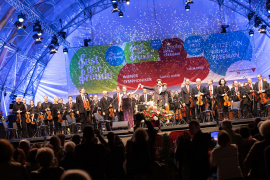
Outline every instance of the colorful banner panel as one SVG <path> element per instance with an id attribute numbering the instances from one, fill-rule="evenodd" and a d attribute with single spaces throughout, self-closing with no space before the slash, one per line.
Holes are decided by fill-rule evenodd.
<path id="1" fill-rule="evenodd" d="M 74 54 L 69 65 L 70 79 L 76 88 L 85 87 L 87 93 L 100 93 L 105 90 L 109 92 L 113 91 L 117 85 L 121 86 L 125 85 L 129 89 L 136 89 L 139 83 L 153 87 L 156 83 L 156 79 L 161 79 L 170 86 L 179 86 L 183 83 L 185 78 L 189 78 L 193 83 L 198 78 L 206 82 L 211 79 L 217 81 L 222 77 L 228 78 L 226 80 L 240 79 L 244 76 L 252 77 L 256 77 L 256 63 L 252 54 L 252 45 L 248 36 L 242 32 L 233 32 L 231 33 L 214 34 L 207 36 L 191 36 L 184 39 L 176 38 L 162 40 L 158 39 L 148 41 L 130 42 L 113 46 L 104 46 L 82 47 Z M 70 90 L 70 92 L 74 92 L 74 89 Z"/>

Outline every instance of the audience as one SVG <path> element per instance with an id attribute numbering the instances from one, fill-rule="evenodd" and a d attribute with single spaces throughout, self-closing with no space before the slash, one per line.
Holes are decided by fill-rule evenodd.
<path id="1" fill-rule="evenodd" d="M 59 161 L 59 166 L 62 167 L 66 170 L 72 169 L 76 169 L 77 168 L 76 164 L 75 155 L 75 148 L 76 146 L 74 142 L 70 141 L 68 143 L 67 141 L 64 145 L 65 156 Z"/>
<path id="2" fill-rule="evenodd" d="M 266 169 L 265 170 L 267 174 L 268 180 L 270 180 L 270 145 L 265 149 L 264 153 L 265 159 L 265 165 Z"/>
<path id="3" fill-rule="evenodd" d="M 71 141 L 75 143 L 77 147 L 78 144 L 80 144 L 81 140 L 80 136 L 77 134 L 76 134 L 72 136 Z"/>
<path id="4" fill-rule="evenodd" d="M 264 140 L 264 135 L 263 137 L 259 131 L 258 133 L 253 136 L 256 140 L 260 141 Z M 260 128 L 260 127 L 263 122 L 264 121 L 260 121 L 257 126 L 258 128 L 259 130 Z"/>
<path id="5" fill-rule="evenodd" d="M 41 145 L 38 143 L 34 143 L 32 146 L 32 148 L 37 148 L 37 149 L 41 148 Z"/>
<path id="6" fill-rule="evenodd" d="M 37 162 L 36 157 L 38 149 L 36 148 L 32 148 L 29 152 L 27 156 L 27 163 L 24 165 L 29 174 L 31 174 L 32 171 L 35 171 L 39 169 L 40 167 L 39 163 Z"/>
<path id="7" fill-rule="evenodd" d="M 258 124 L 263 121 L 261 119 L 260 117 L 256 117 L 254 120 L 254 128 L 250 128 L 251 134 L 251 136 L 253 136 L 259 133 L 259 131 Z"/>
<path id="8" fill-rule="evenodd" d="M 28 153 L 30 149 L 30 142 L 26 139 L 22 139 L 19 144 L 19 148 L 23 150 L 26 156 L 27 156 Z"/>
<path id="9" fill-rule="evenodd" d="M 77 170 L 69 170 L 65 172 L 62 176 L 60 180 L 91 180 L 90 176 L 84 171 L 76 169 Z"/>
<path id="10" fill-rule="evenodd" d="M 83 138 L 84 144 L 77 145 L 75 149 L 75 155 L 76 161 L 78 168 L 86 171 L 90 175 L 93 180 L 104 180 L 106 179 L 105 170 L 105 166 L 106 158 L 107 158 L 110 151 L 108 145 L 101 135 L 99 130 L 96 129 L 94 135 L 94 130 L 92 126 L 86 126 L 83 131 Z M 94 143 L 95 133 L 99 140 L 102 144 L 96 144 Z"/>
<path id="11" fill-rule="evenodd" d="M 247 127 L 241 127 L 240 130 L 240 135 L 242 136 L 243 140 L 243 157 L 245 158 L 253 145 L 257 140 L 254 137 L 253 139 L 250 133 L 250 129 Z"/>
<path id="12" fill-rule="evenodd" d="M 32 171 L 31 174 L 32 180 L 59 180 L 64 171 L 61 167 L 55 167 L 54 157 L 54 153 L 52 149 L 48 148 L 40 148 L 42 149 L 38 149 L 37 153 L 36 158 L 41 167 L 41 168 L 36 171 Z"/>
<path id="13" fill-rule="evenodd" d="M 14 152 L 13 157 L 14 161 L 20 163 L 21 165 L 25 165 L 26 163 L 26 156 L 23 150 L 19 148 L 16 148 Z"/>
<path id="14" fill-rule="evenodd" d="M 217 179 L 222 180 L 243 180 L 243 178 L 239 164 L 238 157 L 238 149 L 236 145 L 235 144 L 231 144 L 231 140 L 229 135 L 226 131 L 222 130 L 221 130 L 218 135 L 218 141 L 219 147 L 214 148 L 212 152 L 210 161 L 213 166 L 217 166 Z"/>
<path id="15" fill-rule="evenodd" d="M 62 147 L 61 146 L 61 142 L 59 138 L 57 137 L 59 136 L 52 136 L 50 139 L 50 144 L 53 146 L 54 156 L 57 158 L 58 162 L 64 157 L 64 151 Z"/>
<path id="16" fill-rule="evenodd" d="M 2 139 L 0 139 L 0 179 L 3 180 L 30 180 L 30 177 L 26 170 L 20 163 L 14 162 L 12 158 L 13 158 L 14 148 L 11 144 L 11 143 L 6 140 Z"/>
<path id="17" fill-rule="evenodd" d="M 61 146 L 62 147 L 64 147 L 65 141 L 65 135 L 63 134 L 59 134 L 57 135 L 60 140 Z"/>
<path id="18" fill-rule="evenodd" d="M 255 143 L 254 144 L 250 150 L 245 160 L 246 169 L 250 170 L 249 171 L 249 177 L 255 180 L 267 180 L 267 177 L 265 165 L 264 152 L 265 148 L 269 146 L 270 144 L 270 120 L 267 120 L 261 124 L 260 129 L 259 129 L 262 136 L 264 136 L 265 139 L 263 141 L 259 141 Z"/>

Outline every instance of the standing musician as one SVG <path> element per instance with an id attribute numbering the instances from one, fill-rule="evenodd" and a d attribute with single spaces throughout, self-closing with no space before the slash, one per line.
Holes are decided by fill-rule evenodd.
<path id="1" fill-rule="evenodd" d="M 253 83 L 252 85 L 252 79 L 250 78 L 248 78 L 248 83 L 245 87 L 245 93 L 243 95 L 243 110 L 245 111 L 244 116 L 246 117 L 248 113 L 248 112 L 252 112 L 253 116 L 256 116 L 257 112 L 257 103 L 254 97 L 254 91 L 255 87 Z M 253 100 L 254 98 L 254 102 Z"/>
<path id="2" fill-rule="evenodd" d="M 255 83 L 255 85 L 254 89 L 255 93 L 257 93 L 258 100 L 260 104 L 261 117 L 264 114 L 265 110 L 265 106 L 267 103 L 267 100 L 265 105 L 264 103 L 261 103 L 261 101 L 260 94 L 262 97 L 263 95 L 266 100 L 269 98 L 268 97 L 269 86 L 267 82 L 268 81 L 263 81 L 262 79 L 262 75 L 261 74 L 257 75 L 257 77 L 258 82 Z"/>
<path id="3" fill-rule="evenodd" d="M 36 124 L 38 127 L 41 123 L 42 121 L 43 123 L 43 114 L 41 117 L 42 109 L 42 105 L 41 107 L 42 103 L 40 102 L 38 102 L 36 108 L 36 112 L 38 116 L 37 115 Z"/>
<path id="4" fill-rule="evenodd" d="M 26 113 L 26 115 L 30 115 L 29 109 L 30 111 L 30 105 L 28 105 L 26 104 L 27 100 L 24 98 L 23 97 L 23 101 L 22 101 L 26 111 L 25 115 Z M 32 128 L 31 123 L 26 123 L 27 127 L 27 129 L 29 137 L 33 137 L 31 136 Z"/>
<path id="5" fill-rule="evenodd" d="M 150 101 L 151 101 L 152 97 L 151 95 L 147 94 L 147 89 L 143 89 L 143 93 L 140 97 L 139 103 L 141 104 L 145 104 Z"/>
<path id="6" fill-rule="evenodd" d="M 59 102 L 58 104 L 58 96 L 55 96 L 54 99 L 52 106 L 52 115 L 54 123 L 55 128 L 54 135 L 59 134 L 63 133 L 62 132 L 61 122 L 58 122 L 58 115 L 61 114 L 62 110 L 62 108 L 61 110 L 62 106 Z"/>
<path id="7" fill-rule="evenodd" d="M 44 101 L 41 106 L 42 107 L 42 111 L 41 114 L 43 114 L 44 120 L 45 125 L 47 125 L 47 132 L 49 132 L 48 129 L 48 124 L 50 127 L 50 135 L 52 135 L 53 129 L 53 124 L 52 120 L 48 120 L 47 117 L 46 111 L 47 113 L 47 111 L 51 111 L 52 103 L 50 102 L 48 102 L 48 97 L 46 94 L 44 97 Z"/>
<path id="8" fill-rule="evenodd" d="M 16 98 L 16 103 L 14 104 L 12 113 L 16 115 L 15 118 L 17 119 L 16 121 L 18 129 L 19 138 L 28 138 L 29 136 L 26 128 L 26 124 L 25 113 L 26 112 L 25 107 L 21 102 L 21 98 L 19 97 Z M 21 118 L 17 118 L 18 114 L 19 115 L 19 113 Z M 20 121 L 17 121 L 18 120 Z"/>
<path id="9" fill-rule="evenodd" d="M 162 81 L 161 79 L 157 79 L 157 81 L 156 79 L 157 85 L 153 87 L 150 87 L 141 85 L 141 88 L 146 89 L 153 90 L 155 92 L 154 95 L 154 101 L 157 102 L 158 105 L 161 100 L 161 104 L 164 109 L 164 104 L 166 107 L 167 103 L 165 97 L 166 89 L 167 91 L 166 87 L 162 87 Z"/>
<path id="10" fill-rule="evenodd" d="M 94 95 L 93 100 L 91 105 L 91 109 L 92 119 L 95 125 L 96 126 L 97 126 L 97 122 L 95 117 L 94 114 L 94 113 L 98 113 L 98 109 L 99 105 L 98 96 L 96 95 Z"/>
<path id="11" fill-rule="evenodd" d="M 129 96 L 130 99 L 128 100 L 130 100 L 131 108 L 133 112 L 133 114 L 135 117 L 135 111 L 136 99 L 134 98 L 134 94 L 132 93 L 130 93 Z M 134 121 L 135 121 L 135 120 L 134 119 Z M 133 118 L 134 118 L 134 117 L 133 117 Z"/>
<path id="12" fill-rule="evenodd" d="M 140 104 L 140 98 L 139 94 L 137 94 L 135 95 L 136 103 L 136 104 Z"/>
<path id="13" fill-rule="evenodd" d="M 186 122 L 188 122 L 188 124 L 191 120 L 190 111 L 190 99 L 192 90 L 189 84 L 190 84 L 190 83 L 189 79 L 185 79 L 185 83 L 186 85 L 182 87 L 181 91 L 182 95 L 182 99 L 183 105 L 186 109 Z M 193 116 L 193 112 L 192 114 L 192 118 L 194 118 Z"/>
<path id="14" fill-rule="evenodd" d="M 204 86 L 201 86 L 201 79 L 199 78 L 196 79 L 196 85 L 197 83 L 196 88 L 195 86 L 192 90 L 192 93 L 191 94 L 193 98 L 193 102 L 196 110 L 197 110 L 197 117 L 200 118 L 201 118 L 201 114 L 204 110 L 205 112 L 205 106 L 206 102 L 205 100 L 206 90 Z M 201 98 L 202 104 L 197 104 L 197 103 L 199 99 L 197 98 Z"/>
<path id="15" fill-rule="evenodd" d="M 173 92 L 169 93 L 171 94 L 169 99 L 168 100 L 168 101 L 170 105 L 170 110 L 174 112 L 175 112 L 175 104 L 178 103 L 174 101 L 174 93 Z"/>
<path id="16" fill-rule="evenodd" d="M 103 91 L 103 96 L 105 96 L 101 98 L 100 103 L 101 110 L 104 120 L 111 120 L 111 118 L 109 116 L 109 107 L 112 107 L 111 102 L 112 104 L 112 98 L 108 97 L 108 95 L 107 91 Z M 111 123 L 106 123 L 107 131 L 110 131 L 111 129 L 111 124 L 113 123 L 109 122 Z"/>
<path id="17" fill-rule="evenodd" d="M 223 78 L 219 80 L 219 84 L 220 86 L 218 88 L 217 93 L 218 91 L 219 102 L 221 103 L 223 112 L 224 119 L 228 119 L 229 115 L 228 108 L 229 110 L 229 106 L 224 104 L 225 102 L 224 98 L 227 94 L 229 102 L 230 100 L 230 98 L 231 92 L 228 86 L 226 86 L 226 82 L 224 78 Z"/>
<path id="18" fill-rule="evenodd" d="M 167 103 L 170 101 L 169 100 L 171 97 L 171 90 L 167 90 L 167 83 L 163 83 L 162 86 L 162 87 L 166 88 L 165 95 L 164 94 L 165 99 L 165 103 L 166 101 L 167 105 L 164 106 L 171 105 Z M 166 107 L 165 106 L 165 108 L 166 108 Z"/>
<path id="19" fill-rule="evenodd" d="M 86 105 L 87 104 L 85 103 L 89 101 L 87 96 L 85 94 L 85 88 L 83 87 L 79 89 L 80 95 L 79 94 L 76 98 L 76 103 L 77 113 L 80 117 L 81 125 L 81 131 L 83 131 L 85 126 L 89 124 L 88 118 L 88 114 L 85 109 Z"/>
<path id="20" fill-rule="evenodd" d="M 238 82 L 237 81 L 233 81 L 233 87 L 231 89 L 231 97 L 233 102 L 237 102 L 240 101 L 241 97 L 241 89 L 238 85 Z"/>
<path id="21" fill-rule="evenodd" d="M 32 99 L 30 102 L 30 108 L 29 112 L 31 116 L 30 115 L 31 121 L 31 131 L 29 135 L 31 136 L 29 137 L 32 137 L 36 135 L 37 131 L 37 125 L 36 120 L 38 116 L 37 111 L 37 107 L 35 107 L 34 102 Z M 34 124 L 32 124 L 32 119 L 34 122 Z"/>
<path id="22" fill-rule="evenodd" d="M 215 85 L 213 85 L 213 80 L 209 80 L 208 83 L 209 86 L 207 88 L 207 96 L 206 94 L 207 101 L 208 105 L 209 103 L 209 108 L 212 110 L 216 109 L 215 110 L 215 115 L 214 119 L 217 120 L 218 120 L 218 117 L 217 108 L 214 107 L 219 105 L 218 104 L 216 97 L 217 95 L 217 86 Z"/>
<path id="23" fill-rule="evenodd" d="M 117 86 L 116 89 L 117 93 L 116 91 L 116 94 L 113 95 L 113 99 L 114 101 L 112 105 L 113 106 L 114 114 L 115 112 L 118 119 L 118 121 L 124 121 L 123 115 L 123 111 L 120 110 L 121 100 L 121 95 L 120 91 L 121 91 L 119 86 Z"/>
<path id="24" fill-rule="evenodd" d="M 67 114 L 69 114 L 71 117 L 71 113 L 75 113 L 77 109 L 77 105 L 74 101 L 73 103 L 73 99 L 72 96 L 68 96 L 68 102 L 64 105 L 66 106 Z M 75 114 L 74 117 L 75 119 Z"/>
<path id="25" fill-rule="evenodd" d="M 177 109 L 180 109 L 180 105 L 179 101 L 182 101 L 181 94 L 182 93 L 179 94 L 177 90 L 174 92 L 174 96 L 172 92 L 172 95 L 173 99 L 171 100 L 174 102 L 173 106 L 174 104 L 174 109 L 173 109 L 175 113 Z"/>

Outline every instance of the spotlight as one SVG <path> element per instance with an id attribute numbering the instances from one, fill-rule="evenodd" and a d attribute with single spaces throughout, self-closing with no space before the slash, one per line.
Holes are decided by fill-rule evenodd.
<path id="1" fill-rule="evenodd" d="M 42 35 L 43 31 L 41 30 L 37 32 L 37 35 L 40 36 Z"/>
<path id="2" fill-rule="evenodd" d="M 117 4 L 115 2 L 113 5 L 112 13 L 117 12 L 119 12 L 120 11 Z"/>
<path id="3" fill-rule="evenodd" d="M 186 0 L 185 4 L 192 4 L 195 3 L 191 0 Z"/>
<path id="4" fill-rule="evenodd" d="M 264 34 L 266 34 L 266 25 L 261 25 L 261 28 L 257 31 Z"/>
<path id="5" fill-rule="evenodd" d="M 190 6 L 188 4 L 185 6 L 185 10 L 188 11 L 190 10 Z"/>
<path id="6" fill-rule="evenodd" d="M 118 1 L 116 0 L 111 0 L 112 3 L 116 3 Z"/>
<path id="7" fill-rule="evenodd" d="M 256 16 L 255 17 L 255 22 L 254 27 L 260 27 L 258 26 L 262 23 L 262 19 L 260 17 Z"/>
<path id="8" fill-rule="evenodd" d="M 24 22 L 25 16 L 25 15 L 21 13 L 21 14 L 18 15 L 18 18 L 19 22 Z"/>
<path id="9" fill-rule="evenodd" d="M 88 43 L 92 40 L 90 39 L 84 39 L 84 47 L 88 47 Z"/>
<path id="10" fill-rule="evenodd" d="M 58 40 L 55 34 L 52 38 L 51 43 L 52 44 L 58 46 L 59 46 Z"/>
<path id="11" fill-rule="evenodd" d="M 121 10 L 119 13 L 119 17 L 123 17 L 124 15 L 124 14 Z"/>
<path id="12" fill-rule="evenodd" d="M 268 0 L 266 3 L 266 9 L 268 12 L 269 14 L 270 12 L 270 1 Z"/>
<path id="13" fill-rule="evenodd" d="M 252 30 L 250 30 L 249 33 L 250 36 L 253 36 L 254 35 L 254 31 Z"/>
<path id="14" fill-rule="evenodd" d="M 63 49 L 63 53 L 66 54 L 68 53 L 68 49 L 66 47 Z"/>
<path id="15" fill-rule="evenodd" d="M 40 44 L 43 39 L 43 38 L 38 35 L 39 34 L 35 34 L 31 37 L 33 37 L 35 41 L 35 44 Z"/>
<path id="16" fill-rule="evenodd" d="M 66 32 L 64 32 L 62 31 L 58 33 L 59 35 L 60 36 L 61 36 L 64 40 L 66 36 Z"/>
<path id="17" fill-rule="evenodd" d="M 33 32 L 37 32 L 42 31 L 41 26 L 39 21 L 36 21 L 34 24 L 33 28 Z"/>
<path id="18" fill-rule="evenodd" d="M 222 30 L 221 33 L 226 33 L 227 32 L 226 29 L 227 27 L 228 29 L 229 25 L 221 25 Z"/>
<path id="19" fill-rule="evenodd" d="M 25 28 L 26 30 L 26 26 L 21 23 L 22 22 L 17 21 L 13 24 L 17 27 L 17 33 L 20 33 L 24 31 Z"/>
<path id="20" fill-rule="evenodd" d="M 129 5 L 130 3 L 130 1 L 128 0 L 126 0 L 126 4 Z"/>
<path id="21" fill-rule="evenodd" d="M 50 45 L 49 48 L 51 52 L 49 53 L 51 54 L 55 54 L 57 51 L 53 45 Z"/>

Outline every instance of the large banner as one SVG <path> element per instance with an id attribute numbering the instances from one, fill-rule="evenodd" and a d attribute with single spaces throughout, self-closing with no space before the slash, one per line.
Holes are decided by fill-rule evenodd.
<path id="1" fill-rule="evenodd" d="M 139 83 L 153 87 L 156 83 L 156 79 L 161 79 L 170 86 L 179 86 L 183 83 L 185 78 L 189 78 L 194 83 L 198 77 L 205 83 L 211 79 L 218 81 L 222 76 L 229 80 L 243 79 L 244 76 L 252 78 L 256 77 L 256 63 L 253 54 L 253 45 L 250 37 L 243 32 L 232 32 L 230 33 L 214 34 L 207 36 L 192 36 L 181 39 L 179 38 L 149 40 L 149 41 L 130 42 L 119 44 L 112 46 L 100 46 L 82 47 L 76 51 L 68 65 L 69 82 L 69 95 L 78 94 L 78 89 L 82 87 L 86 87 L 86 92 L 91 93 L 100 93 L 105 90 L 109 92 L 113 91 L 117 85 L 121 86 L 125 85 L 129 90 L 136 89 Z"/>

